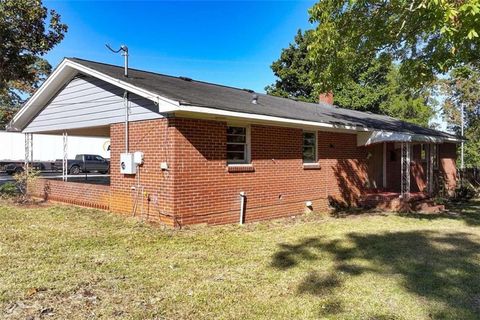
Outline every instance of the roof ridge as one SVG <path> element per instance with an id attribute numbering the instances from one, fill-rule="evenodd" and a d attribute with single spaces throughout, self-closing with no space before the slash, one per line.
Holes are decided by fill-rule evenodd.
<path id="1" fill-rule="evenodd" d="M 176 79 L 183 80 L 186 78 L 191 82 L 195 82 L 214 86 L 221 87 L 238 90 L 240 91 L 247 92 L 246 90 L 251 90 L 249 89 L 241 88 L 220 84 L 201 80 L 197 80 L 193 78 L 185 76 L 175 76 L 157 72 L 140 69 L 133 68 L 129 67 L 129 70 L 135 70 L 133 71 L 143 72 L 155 75 Z M 66 57 L 66 59 L 71 60 L 79 60 L 91 63 L 99 64 L 123 69 L 124 67 L 118 65 L 102 62 L 74 57 Z M 254 93 L 268 95 L 264 93 L 258 93 L 252 90 Z"/>

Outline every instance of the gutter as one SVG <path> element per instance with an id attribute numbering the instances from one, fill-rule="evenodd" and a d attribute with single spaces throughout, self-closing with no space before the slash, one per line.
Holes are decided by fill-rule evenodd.
<path id="1" fill-rule="evenodd" d="M 231 111 L 203 106 L 189 105 L 184 105 L 182 104 L 175 110 L 169 112 L 183 112 L 216 116 L 229 117 L 248 120 L 254 120 L 262 122 L 269 122 L 298 125 L 305 127 L 316 127 L 334 129 L 338 129 L 359 132 L 370 132 L 375 131 L 375 129 L 362 126 L 334 124 L 312 121 L 302 120 L 273 116 Z"/>

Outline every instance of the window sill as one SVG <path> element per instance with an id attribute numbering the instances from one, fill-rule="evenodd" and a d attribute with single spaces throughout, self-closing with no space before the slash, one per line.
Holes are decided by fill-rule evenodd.
<path id="1" fill-rule="evenodd" d="M 319 163 L 303 163 L 303 169 L 306 170 L 317 170 L 321 169 L 321 167 Z"/>
<path id="2" fill-rule="evenodd" d="M 227 172 L 231 173 L 244 172 L 254 172 L 255 170 L 254 166 L 251 164 L 228 164 L 227 167 Z"/>

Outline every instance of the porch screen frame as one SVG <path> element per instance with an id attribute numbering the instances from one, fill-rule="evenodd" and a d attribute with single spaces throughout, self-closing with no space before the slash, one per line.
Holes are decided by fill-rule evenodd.
<path id="1" fill-rule="evenodd" d="M 407 142 L 402 142 L 401 145 L 401 198 L 408 197 L 410 193 L 410 174 L 411 152 L 411 143 Z"/>

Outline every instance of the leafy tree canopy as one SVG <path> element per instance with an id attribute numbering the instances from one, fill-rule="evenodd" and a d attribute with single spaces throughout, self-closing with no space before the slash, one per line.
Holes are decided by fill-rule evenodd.
<path id="1" fill-rule="evenodd" d="M 60 15 L 53 10 L 48 10 L 40 0 L 0 0 L 0 121 L 0 128 L 6 124 L 24 100 L 25 96 L 32 94 L 51 71 L 51 65 L 41 57 L 57 44 L 61 42 L 67 29 L 67 25 L 60 23 Z"/>
<path id="2" fill-rule="evenodd" d="M 332 91 L 334 95 L 334 103 L 339 106 L 345 108 L 384 114 L 422 125 L 427 125 L 433 113 L 432 108 L 427 102 L 429 97 L 429 90 L 412 90 L 403 84 L 399 72 L 399 68 L 393 63 L 390 55 L 385 53 L 377 57 L 373 56 L 367 61 L 352 69 L 348 76 L 344 77 L 343 82 L 337 82 Z M 309 76 L 314 66 L 312 61 L 308 59 L 308 48 L 311 43 L 313 30 L 304 32 L 298 31 L 293 43 L 283 50 L 279 59 L 273 63 L 271 67 L 278 80 L 273 84 L 266 87 L 267 94 L 292 98 L 304 101 L 317 102 L 319 98 L 313 82 Z"/>
<path id="3" fill-rule="evenodd" d="M 480 167 L 480 68 L 472 65 L 466 65 L 452 70 L 449 78 L 441 81 L 443 85 L 443 92 L 446 98 L 443 104 L 443 108 L 445 119 L 453 131 L 460 134 L 462 104 L 464 111 L 464 122 L 465 128 L 464 135 L 468 140 L 465 146 L 465 163 L 467 167 Z"/>
<path id="4" fill-rule="evenodd" d="M 448 72 L 451 68 L 468 62 L 477 66 L 480 62 L 480 0 L 396 0 L 321 0 L 309 10 L 311 22 L 318 23 L 312 35 L 309 54 L 315 66 L 311 71 L 319 92 L 326 92 L 332 90 L 340 83 L 345 83 L 351 73 L 360 66 L 365 64 L 380 53 L 389 53 L 395 61 L 401 62 L 400 75 L 411 85 L 419 87 L 434 80 L 436 74 Z"/>
<path id="5" fill-rule="evenodd" d="M 310 72 L 312 68 L 312 64 L 307 57 L 308 52 L 307 48 L 311 41 L 312 30 L 303 32 L 299 29 L 294 39 L 294 43 L 291 43 L 288 48 L 282 50 L 280 58 L 272 63 L 271 68 L 275 75 L 278 79 L 275 84 L 267 86 L 265 89 L 267 93 L 276 96 L 293 98 L 303 101 L 314 102 L 318 100 L 318 97 L 315 97 L 313 85 L 310 80 Z"/>

